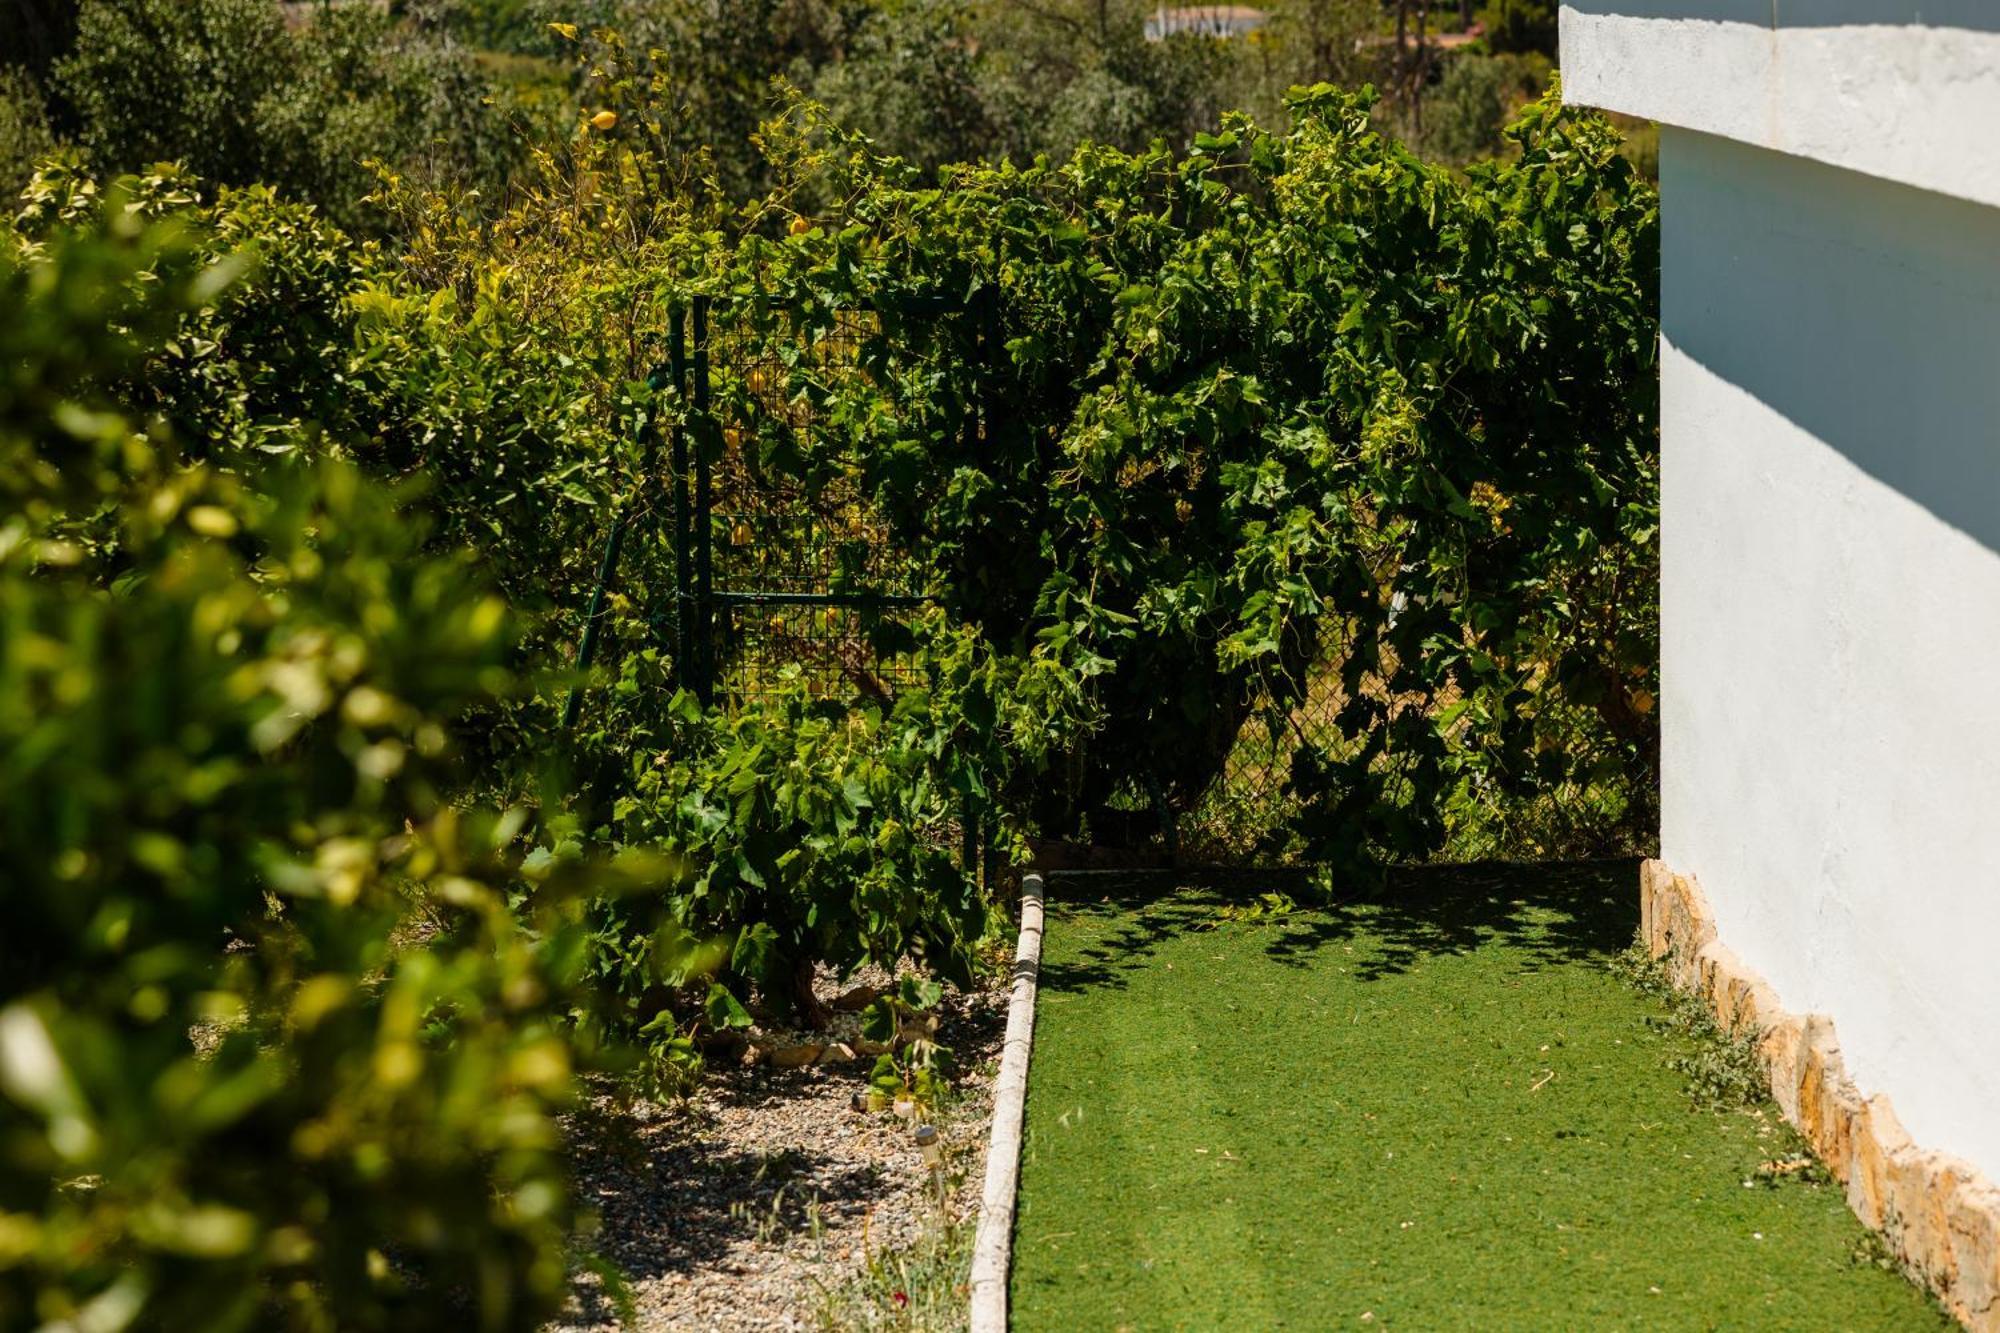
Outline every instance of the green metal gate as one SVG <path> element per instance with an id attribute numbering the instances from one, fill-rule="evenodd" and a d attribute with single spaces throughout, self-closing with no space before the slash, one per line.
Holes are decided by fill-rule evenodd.
<path id="1" fill-rule="evenodd" d="M 833 310 L 831 326 L 749 337 L 743 320 L 718 322 L 704 300 L 692 306 L 691 402 L 698 447 L 674 458 L 678 503 L 692 506 L 692 521 L 676 544 L 692 573 L 680 580 L 691 635 L 682 658 L 691 669 L 686 683 L 705 701 L 732 707 L 769 691 L 781 672 L 796 671 L 816 693 L 866 695 L 886 702 L 908 678 L 912 664 L 887 645 L 897 619 L 937 600 L 915 560 L 896 546 L 851 473 L 808 484 L 790 475 L 771 475 L 753 462 L 759 436 L 821 437 L 821 424 L 808 397 L 787 392 L 787 379 L 802 366 L 823 378 L 858 372 L 861 343 L 873 330 L 874 312 L 864 309 Z M 719 372 L 733 381 L 729 404 L 716 403 L 712 382 Z M 727 480 L 718 497 L 717 468 Z"/>

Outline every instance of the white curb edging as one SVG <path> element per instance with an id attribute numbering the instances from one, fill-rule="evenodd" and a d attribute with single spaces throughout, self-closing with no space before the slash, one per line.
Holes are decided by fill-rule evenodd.
<path id="1" fill-rule="evenodd" d="M 1029 1063 L 1032 1049 L 1035 1004 L 1043 930 L 1043 877 L 1037 872 L 1023 877 L 1021 895 L 1021 925 L 1013 973 L 1002 1059 L 995 1086 L 992 1130 L 986 1165 L 980 1219 L 973 1250 L 970 1280 L 970 1333 L 1004 1333 L 1008 1325 L 1008 1283 Z"/>

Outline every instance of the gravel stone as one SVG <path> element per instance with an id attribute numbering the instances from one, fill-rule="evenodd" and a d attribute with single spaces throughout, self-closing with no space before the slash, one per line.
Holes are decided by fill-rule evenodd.
<path id="1" fill-rule="evenodd" d="M 913 1137 L 914 1126 L 891 1113 L 857 1111 L 875 1060 L 865 1055 L 850 1062 L 790 1068 L 713 1064 L 699 1089 L 681 1104 L 624 1104 L 603 1097 L 568 1120 L 579 1197 L 601 1220 L 594 1248 L 624 1273 L 634 1290 L 640 1332 L 695 1329 L 747 1333 L 816 1328 L 823 1295 L 863 1268 L 869 1253 L 909 1246 L 934 1225 L 939 1205 Z M 992 1083 L 1004 1031 L 1006 988 L 997 976 L 974 991 L 948 993 L 940 1005 L 937 1040 L 951 1048 L 959 1075 L 949 1104 L 935 1117 L 946 1148 L 946 1205 L 955 1221 L 977 1215 L 991 1111 Z M 615 1308 L 594 1274 L 578 1275 L 570 1307 L 548 1333 L 592 1333 L 620 1328 Z M 851 1041 L 858 1037 L 858 1016 L 842 1013 L 825 1033 L 755 1032 L 759 1043 Z M 815 988 L 828 1000 L 844 988 L 824 973 Z M 887 974 L 865 972 L 853 980 L 883 984 Z"/>

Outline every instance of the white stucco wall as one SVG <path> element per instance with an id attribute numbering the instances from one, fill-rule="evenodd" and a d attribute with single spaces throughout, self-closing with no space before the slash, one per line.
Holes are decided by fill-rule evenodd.
<path id="1" fill-rule="evenodd" d="M 2000 0 L 1565 0 L 1559 32 L 1566 99 L 1730 138 L 1971 200 L 2000 206 L 2000 155 L 1994 137 L 2000 126 Z"/>
<path id="2" fill-rule="evenodd" d="M 1963 1156 L 2000 1180 L 2000 211 L 1711 135 L 1663 129 L 1663 859 L 1704 886 L 1724 940 L 1773 983 L 1787 1009 L 1833 1015 L 1850 1071 L 1866 1093 L 1888 1092 L 1917 1142 Z"/>

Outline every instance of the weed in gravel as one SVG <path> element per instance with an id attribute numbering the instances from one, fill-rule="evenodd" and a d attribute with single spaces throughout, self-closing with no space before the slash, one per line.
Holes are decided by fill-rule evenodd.
<path id="1" fill-rule="evenodd" d="M 775 1238 L 796 1231 L 801 1224 L 816 1235 L 820 1229 L 820 1201 L 816 1194 L 801 1205 L 787 1197 L 788 1185 L 781 1185 L 764 1205 L 746 1199 L 730 1204 L 729 1215 L 732 1221 L 747 1227 L 759 1246 L 768 1246 Z"/>
<path id="2" fill-rule="evenodd" d="M 864 1239 L 864 1263 L 836 1285 L 822 1285 L 815 1315 L 819 1328 L 850 1333 L 879 1330 L 910 1330 L 925 1333 L 963 1329 L 967 1322 L 970 1258 L 977 1217 L 955 1218 L 950 1202 L 964 1184 L 974 1160 L 984 1146 L 977 1129 L 960 1124 L 958 1097 L 949 1094 L 932 1109 L 934 1122 L 943 1135 L 943 1162 L 929 1173 L 932 1190 L 920 1235 L 904 1246 L 875 1248 Z"/>
<path id="3" fill-rule="evenodd" d="M 840 1333 L 881 1330 L 907 1330 L 929 1333 L 963 1329 L 967 1322 L 969 1267 L 974 1224 L 939 1218 L 912 1246 L 870 1251 L 862 1267 L 837 1286 L 824 1288 L 816 1317 L 819 1328 Z"/>
<path id="4" fill-rule="evenodd" d="M 573 1251 L 571 1258 L 572 1272 L 588 1274 L 593 1277 L 604 1302 L 615 1314 L 621 1328 L 636 1328 L 640 1318 L 635 1289 L 622 1268 L 605 1254 L 590 1248 L 581 1248 Z"/>
<path id="5" fill-rule="evenodd" d="M 782 1186 L 808 1171 L 811 1163 L 802 1152 L 792 1146 L 770 1151 L 758 1152 L 725 1165 L 724 1170 L 732 1174 L 749 1176 L 753 1184 L 771 1184 Z"/>

